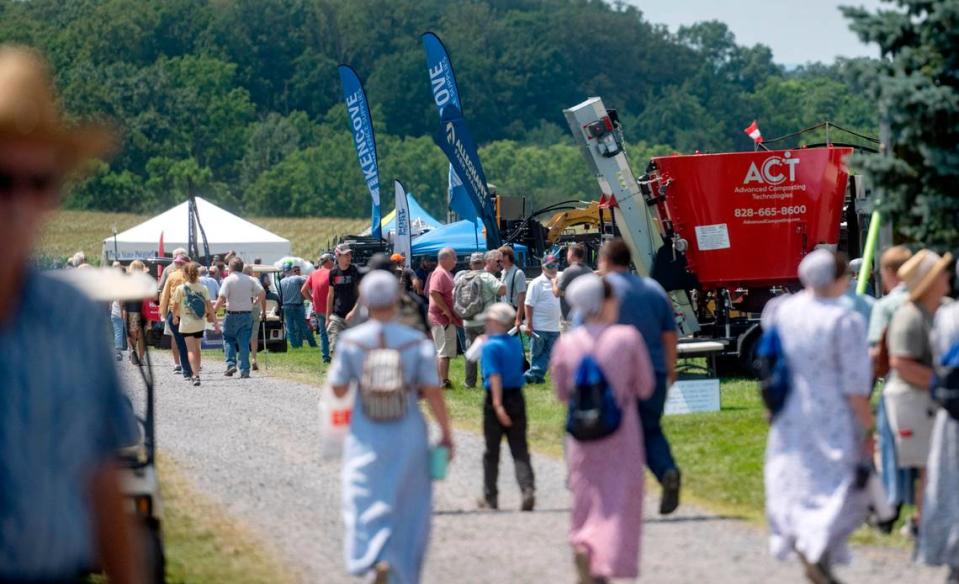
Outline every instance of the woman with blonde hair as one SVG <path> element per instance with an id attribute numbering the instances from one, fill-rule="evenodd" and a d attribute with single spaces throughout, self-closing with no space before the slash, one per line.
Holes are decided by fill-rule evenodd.
<path id="1" fill-rule="evenodd" d="M 171 301 L 173 316 L 173 323 L 185 340 L 190 366 L 193 372 L 192 382 L 194 386 L 200 386 L 201 342 L 206 326 L 205 321 L 212 322 L 216 327 L 216 318 L 209 296 L 209 292 L 205 285 L 199 282 L 199 265 L 195 262 L 190 262 L 184 268 L 185 283 L 177 287 L 173 294 Z"/>
<path id="2" fill-rule="evenodd" d="M 142 309 L 142 301 L 135 300 L 123 302 L 123 319 L 126 324 L 128 341 L 130 348 L 130 362 L 135 365 L 139 365 L 142 361 L 145 351 L 145 341 L 144 326 L 146 321 Z M 128 265 L 126 270 L 128 274 L 147 273 L 147 268 L 141 260 L 134 260 Z"/>

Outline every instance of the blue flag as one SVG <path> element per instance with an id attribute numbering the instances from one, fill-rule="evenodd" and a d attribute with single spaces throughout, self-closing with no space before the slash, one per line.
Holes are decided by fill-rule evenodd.
<path id="1" fill-rule="evenodd" d="M 338 69 L 340 76 L 351 130 L 360 167 L 372 200 L 371 225 L 371 236 L 382 239 L 381 221 L 380 187 L 375 140 L 372 124 L 372 120 L 367 99 L 359 78 L 353 69 L 346 65 L 340 65 Z"/>
<path id="2" fill-rule="evenodd" d="M 461 216 L 472 220 L 479 216 L 485 224 L 488 250 L 498 247 L 501 242 L 491 199 L 488 192 L 486 180 L 476 147 L 463 116 L 459 93 L 450 59 L 444 46 L 435 34 L 429 32 L 422 35 L 433 97 L 441 119 L 441 128 L 434 138 L 449 160 L 451 173 L 450 182 L 450 207 Z M 461 182 L 463 191 L 457 192 L 455 182 Z"/>

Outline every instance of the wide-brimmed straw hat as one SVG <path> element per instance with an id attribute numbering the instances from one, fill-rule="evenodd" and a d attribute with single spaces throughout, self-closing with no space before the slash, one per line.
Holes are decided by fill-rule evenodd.
<path id="1" fill-rule="evenodd" d="M 944 256 L 939 256 L 936 252 L 925 249 L 918 252 L 899 268 L 897 276 L 906 284 L 911 300 L 915 301 L 921 297 L 940 274 L 946 270 L 952 262 L 953 258 L 952 254 L 947 252 Z"/>
<path id="2" fill-rule="evenodd" d="M 75 173 L 86 162 L 94 158 L 102 158 L 114 151 L 116 146 L 115 133 L 104 124 L 70 123 L 59 106 L 53 84 L 51 72 L 46 62 L 33 50 L 21 46 L 0 45 L 0 140 L 15 139 L 51 145 L 59 148 L 61 152 L 61 169 L 64 175 Z"/>

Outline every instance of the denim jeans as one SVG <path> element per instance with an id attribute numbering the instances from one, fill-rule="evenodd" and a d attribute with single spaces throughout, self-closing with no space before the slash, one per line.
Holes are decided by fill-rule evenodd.
<path id="1" fill-rule="evenodd" d="M 317 346 L 315 338 L 306 323 L 305 307 L 301 304 L 297 305 L 284 305 L 283 309 L 285 325 L 289 342 L 293 348 L 301 348 L 305 339 L 312 348 Z"/>
<path id="2" fill-rule="evenodd" d="M 228 367 L 237 367 L 237 346 L 239 350 L 239 369 L 241 373 L 249 373 L 250 369 L 249 355 L 250 351 L 250 339 L 252 331 L 252 315 L 248 313 L 244 314 L 237 314 L 228 312 L 224 320 L 223 329 L 223 335 L 226 357 L 226 363 Z"/>
<path id="3" fill-rule="evenodd" d="M 561 333 L 557 332 L 535 331 L 536 336 L 531 336 L 531 367 L 525 374 L 526 381 L 529 383 L 543 383 L 548 368 L 551 354 L 554 345 Z"/>
<path id="4" fill-rule="evenodd" d="M 317 330 L 319 331 L 321 352 L 323 360 L 327 361 L 330 360 L 330 346 L 329 337 L 326 328 L 326 314 L 314 314 Z"/>
<path id="5" fill-rule="evenodd" d="M 193 377 L 193 372 L 189 363 L 188 352 L 184 338 L 178 330 L 179 326 L 173 324 L 173 314 L 171 312 L 167 314 L 167 322 L 171 330 L 173 340 L 176 344 L 180 357 L 180 361 L 183 376 L 188 378 Z"/>
<path id="6" fill-rule="evenodd" d="M 468 387 L 476 387 L 478 379 L 478 361 L 471 361 L 467 359 L 465 363 L 465 385 Z M 475 341 L 475 340 L 485 332 L 483 327 L 464 327 L 466 338 L 466 348 L 469 348 Z"/>
<path id="7" fill-rule="evenodd" d="M 655 377 L 656 383 L 654 392 L 649 399 L 638 402 L 638 408 L 641 421 L 646 455 L 646 462 L 647 466 L 660 483 L 666 471 L 677 468 L 669 444 L 663 432 L 661 424 L 668 388 L 665 374 L 657 372 Z"/>
<path id="8" fill-rule="evenodd" d="M 115 316 L 111 315 L 111 320 L 114 338 L 114 346 L 117 351 L 121 351 L 126 350 L 127 346 L 126 332 L 123 319 L 121 316 Z"/>

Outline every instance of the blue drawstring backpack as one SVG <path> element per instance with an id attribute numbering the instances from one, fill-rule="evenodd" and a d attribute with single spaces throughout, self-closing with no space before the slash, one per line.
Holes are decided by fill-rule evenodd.
<path id="1" fill-rule="evenodd" d="M 791 390 L 789 373 L 778 330 L 773 326 L 763 332 L 758 344 L 756 352 L 759 372 L 759 380 L 761 395 L 765 405 L 773 418 L 780 413 L 784 406 Z"/>
<path id="2" fill-rule="evenodd" d="M 613 434 L 619 427 L 622 420 L 622 411 L 602 370 L 593 355 L 585 354 L 575 370 L 575 386 L 568 403 L 566 430 L 577 441 L 595 441 Z"/>

